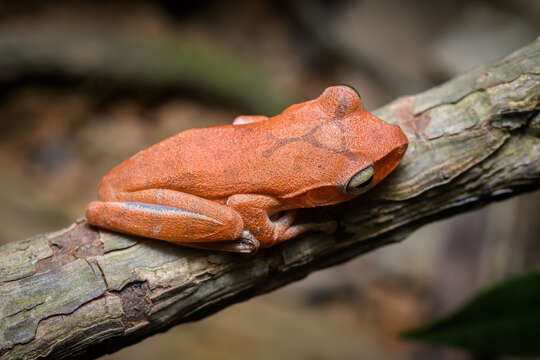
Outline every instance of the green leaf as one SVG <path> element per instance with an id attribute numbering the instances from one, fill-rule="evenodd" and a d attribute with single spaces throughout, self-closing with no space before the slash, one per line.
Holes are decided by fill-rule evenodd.
<path id="1" fill-rule="evenodd" d="M 458 346 L 475 353 L 497 355 L 503 354 L 523 356 L 532 355 L 540 355 L 540 271 L 535 271 L 507 280 L 479 293 L 454 313 L 426 326 L 404 332 L 400 335 L 406 339 L 438 344 Z"/>

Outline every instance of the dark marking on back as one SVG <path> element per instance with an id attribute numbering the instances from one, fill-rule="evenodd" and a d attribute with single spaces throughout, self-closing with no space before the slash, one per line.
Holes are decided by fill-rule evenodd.
<path id="1" fill-rule="evenodd" d="M 339 118 L 340 122 L 339 122 L 342 126 L 341 121 L 347 112 L 348 109 L 347 98 L 345 94 L 342 94 L 339 99 L 339 101 L 334 114 L 333 120 L 338 120 Z"/>
<path id="2" fill-rule="evenodd" d="M 341 131 L 340 146 L 336 148 L 332 148 L 321 143 L 315 138 L 316 131 L 320 129 L 322 125 L 317 125 L 306 134 L 298 137 L 277 138 L 272 134 L 268 132 L 268 136 L 275 144 L 269 149 L 263 151 L 262 155 L 265 157 L 269 157 L 280 148 L 288 144 L 294 143 L 299 141 L 303 141 L 308 143 L 315 147 L 327 150 L 328 151 L 341 154 L 353 160 L 357 158 L 356 154 L 347 149 L 344 133 L 345 132 L 343 120 L 348 108 L 346 95 L 342 94 L 340 97 L 339 102 L 335 110 L 333 117 L 327 121 L 329 123 L 334 122 Z"/>

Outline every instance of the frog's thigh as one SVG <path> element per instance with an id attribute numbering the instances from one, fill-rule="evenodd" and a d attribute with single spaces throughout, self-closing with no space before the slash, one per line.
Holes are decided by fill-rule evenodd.
<path id="1" fill-rule="evenodd" d="M 235 240 L 241 236 L 243 229 L 243 221 L 239 214 L 231 208 L 213 201 L 205 199 L 192 195 L 171 190 L 145 190 L 137 192 L 117 194 L 116 201 L 100 202 L 102 201 L 91 202 L 86 209 L 86 216 L 90 224 L 96 225 L 110 230 L 168 241 L 175 243 L 198 243 Z"/>

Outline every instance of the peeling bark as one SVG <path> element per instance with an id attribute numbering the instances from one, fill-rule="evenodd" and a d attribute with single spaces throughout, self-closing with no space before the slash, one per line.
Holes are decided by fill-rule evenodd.
<path id="1" fill-rule="evenodd" d="M 339 263 L 384 245 L 402 240 L 415 229 L 428 222 L 540 187 L 540 39 L 503 59 L 475 70 L 418 95 L 401 98 L 375 112 L 388 122 L 400 124 L 410 140 L 409 150 L 398 169 L 374 190 L 349 203 L 327 209 L 312 209 L 302 213 L 305 220 L 320 216 L 338 219 L 341 226 L 335 235 L 311 233 L 249 257 L 195 250 L 162 242 L 117 234 L 91 227 L 82 219 L 63 231 L 8 244 L 0 249 L 0 353 L 1 359 L 70 358 L 94 358 L 102 354 L 112 352 L 179 323 L 203 318 L 233 303 L 267 292 L 304 277 L 313 271 Z"/>

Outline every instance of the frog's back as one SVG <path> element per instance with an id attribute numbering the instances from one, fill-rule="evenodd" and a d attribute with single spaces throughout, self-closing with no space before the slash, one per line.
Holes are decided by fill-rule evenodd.
<path id="1" fill-rule="evenodd" d="M 107 199 L 112 191 L 134 191 L 146 189 L 169 189 L 188 193 L 210 199 L 224 199 L 233 194 L 263 194 L 276 197 L 291 197 L 316 187 L 343 186 L 354 173 L 385 156 L 406 139 L 400 129 L 397 137 L 393 135 L 399 128 L 384 122 L 365 111 L 357 94 L 350 88 L 340 86 L 327 89 L 319 98 L 290 106 L 280 114 L 270 119 L 239 125 L 229 125 L 187 130 L 140 152 L 116 167 L 105 177 L 100 188 L 100 197 Z"/>
<path id="2" fill-rule="evenodd" d="M 103 178 L 102 188 L 129 191 L 157 188 L 181 191 L 208 198 L 218 199 L 241 193 L 257 193 L 280 196 L 310 185 L 301 183 L 306 181 L 305 177 L 291 176 L 291 172 L 302 174 L 308 171 L 303 166 L 316 166 L 316 159 L 324 154 L 317 154 L 317 149 L 311 149 L 307 152 L 300 150 L 305 148 L 307 144 L 301 144 L 295 149 L 293 144 L 279 142 L 282 136 L 293 131 L 294 125 L 279 116 L 262 122 L 240 125 L 227 125 L 187 130 L 143 150 L 117 166 Z M 301 132 L 306 130 L 296 129 Z"/>

